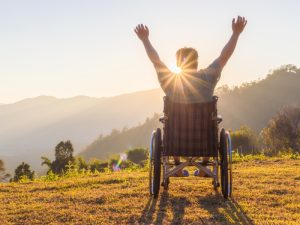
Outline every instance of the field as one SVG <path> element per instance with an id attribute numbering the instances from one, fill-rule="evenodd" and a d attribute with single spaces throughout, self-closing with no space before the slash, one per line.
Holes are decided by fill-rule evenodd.
<path id="1" fill-rule="evenodd" d="M 13 224 L 299 224 L 300 218 L 300 160 L 273 159 L 271 160 L 245 162 L 234 164 L 234 195 L 232 200 L 225 202 L 220 194 L 213 191 L 211 183 L 211 179 L 190 177 L 186 178 L 172 178 L 168 192 L 161 191 L 159 199 L 151 199 L 148 195 L 148 181 L 146 172 L 123 172 L 96 174 L 84 177 L 69 178 L 61 181 L 45 182 L 35 182 L 0 184 L 0 225 Z"/>

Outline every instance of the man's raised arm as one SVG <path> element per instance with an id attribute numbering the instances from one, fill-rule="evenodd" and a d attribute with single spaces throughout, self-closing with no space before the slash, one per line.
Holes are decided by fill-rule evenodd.
<path id="1" fill-rule="evenodd" d="M 216 59 L 215 63 L 216 61 L 219 65 L 221 71 L 231 56 L 235 49 L 239 36 L 243 31 L 247 23 L 247 20 L 243 17 L 238 16 L 237 20 L 235 20 L 235 17 L 232 21 L 232 31 L 233 31 L 232 35 L 230 39 L 223 49 L 220 56 Z"/>
<path id="2" fill-rule="evenodd" d="M 155 67 L 164 65 L 161 61 L 158 54 L 152 45 L 149 39 L 149 31 L 148 27 L 143 25 L 144 24 L 139 24 L 134 30 L 138 37 L 142 42 L 144 46 L 148 56 L 151 61 L 154 65 Z"/>

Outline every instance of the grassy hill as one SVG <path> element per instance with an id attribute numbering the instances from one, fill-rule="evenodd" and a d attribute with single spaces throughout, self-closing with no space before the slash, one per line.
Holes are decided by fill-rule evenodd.
<path id="1" fill-rule="evenodd" d="M 162 192 L 157 200 L 148 197 L 148 181 L 146 172 L 121 172 L 97 174 L 84 177 L 78 177 L 52 182 L 36 182 L 0 184 L 0 224 L 129 224 L 257 224 L 299 224 L 300 218 L 300 169 L 300 160 L 269 159 L 265 161 L 253 161 L 234 164 L 234 196 L 232 200 L 226 202 L 218 192 L 212 190 L 211 179 L 190 177 L 186 178 L 171 178 L 170 188 L 168 192 Z"/>

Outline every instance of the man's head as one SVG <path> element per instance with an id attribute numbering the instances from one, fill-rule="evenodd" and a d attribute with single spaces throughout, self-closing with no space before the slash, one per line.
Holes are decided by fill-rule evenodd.
<path id="1" fill-rule="evenodd" d="M 198 64 L 198 54 L 196 50 L 192 48 L 187 48 L 186 47 L 179 49 L 176 53 L 177 62 L 177 66 L 181 68 L 183 70 L 197 70 Z"/>

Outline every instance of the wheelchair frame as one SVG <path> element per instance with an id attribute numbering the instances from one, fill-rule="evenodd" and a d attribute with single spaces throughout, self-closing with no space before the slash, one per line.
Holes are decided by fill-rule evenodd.
<path id="1" fill-rule="evenodd" d="M 223 128 L 221 130 L 219 134 L 218 141 L 218 156 L 213 158 L 207 162 L 198 160 L 202 157 L 183 157 L 186 161 L 181 163 L 177 165 L 169 159 L 174 156 L 164 156 L 164 149 L 161 132 L 161 128 L 158 128 L 152 132 L 150 144 L 150 154 L 149 158 L 150 162 L 149 177 L 149 191 L 151 196 L 157 197 L 159 193 L 160 186 L 163 186 L 165 190 L 168 190 L 170 177 L 174 176 L 178 172 L 184 168 L 188 166 L 193 166 L 201 170 L 209 177 L 213 179 L 212 183 L 215 190 L 219 187 L 221 182 L 221 188 L 223 196 L 226 199 L 231 196 L 232 192 L 232 149 L 231 142 L 230 133 Z M 216 119 L 218 124 L 223 120 L 218 116 Z M 165 124 L 163 116 L 159 121 Z M 161 177 L 161 165 L 162 167 L 162 180 Z M 212 170 L 206 167 L 207 166 L 211 166 Z M 218 97 L 214 96 L 217 102 Z M 218 176 L 220 172 L 221 176 Z"/>

